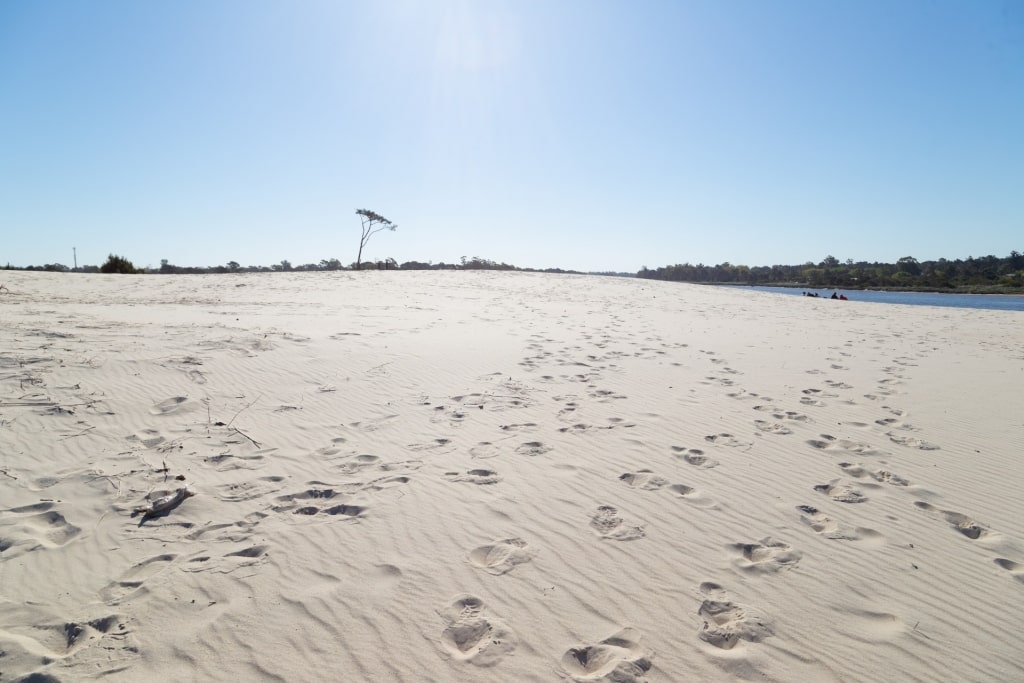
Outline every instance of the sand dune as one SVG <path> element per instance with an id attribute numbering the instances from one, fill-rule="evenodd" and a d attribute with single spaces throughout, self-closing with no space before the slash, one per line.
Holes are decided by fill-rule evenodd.
<path id="1" fill-rule="evenodd" d="M 1017 634 L 1024 611 L 1024 460 L 1024 327 L 1020 313 L 839 302 L 625 279 L 491 272 L 349 272 L 195 276 L 102 276 L 5 272 L 0 303 L 0 666 L 1 680 L 349 681 L 910 681 L 1024 680 Z M 167 510 L 136 511 L 186 488 Z"/>

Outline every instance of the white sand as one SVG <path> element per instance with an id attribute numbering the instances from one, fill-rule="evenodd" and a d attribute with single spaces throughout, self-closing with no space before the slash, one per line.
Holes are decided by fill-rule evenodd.
<path id="1" fill-rule="evenodd" d="M 625 279 L 510 273 L 315 273 L 209 276 L 95 276 L 3 272 L 0 319 L 0 680 L 223 681 L 714 681 L 1007 681 L 1024 679 L 1019 627 L 1024 626 L 1024 317 L 1017 313 L 837 302 Z M 132 516 L 132 509 L 186 485 L 196 494 L 160 517 Z"/>

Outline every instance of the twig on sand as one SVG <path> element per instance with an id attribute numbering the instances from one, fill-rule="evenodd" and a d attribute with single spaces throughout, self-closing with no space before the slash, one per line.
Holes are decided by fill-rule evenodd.
<path id="1" fill-rule="evenodd" d="M 68 435 L 60 438 L 60 440 L 64 440 L 84 435 L 91 430 L 95 429 L 95 426 L 89 426 L 77 433 Z"/>
<path id="2" fill-rule="evenodd" d="M 260 448 L 261 444 L 237 428 L 232 428 L 233 431 L 239 434 L 249 440 L 252 444 L 258 448 Z"/>
<path id="3" fill-rule="evenodd" d="M 230 426 L 238 416 L 257 402 L 262 396 L 262 393 L 251 402 L 238 411 L 233 417 L 225 426 L 231 427 Z"/>
<path id="4" fill-rule="evenodd" d="M 15 476 L 10 474 L 7 470 L 7 468 L 0 468 L 0 474 L 2 474 L 14 480 L 15 480 L 19 479 Z"/>

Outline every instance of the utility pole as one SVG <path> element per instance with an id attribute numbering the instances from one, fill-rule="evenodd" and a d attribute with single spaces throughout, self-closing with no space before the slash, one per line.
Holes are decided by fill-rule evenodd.
<path id="1" fill-rule="evenodd" d="M 77 272 L 77 258 L 76 247 L 73 247 L 74 268 Z"/>

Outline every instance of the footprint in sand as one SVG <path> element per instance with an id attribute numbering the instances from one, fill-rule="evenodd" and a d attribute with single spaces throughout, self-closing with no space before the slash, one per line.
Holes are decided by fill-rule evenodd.
<path id="1" fill-rule="evenodd" d="M 937 445 L 914 437 L 909 437 L 888 432 L 887 434 L 891 441 L 899 445 L 920 450 L 938 450 L 941 448 Z"/>
<path id="2" fill-rule="evenodd" d="M 744 447 L 748 448 L 752 446 L 752 444 L 738 439 L 731 434 L 727 433 L 721 433 L 717 434 L 704 436 L 705 440 L 716 445 L 731 447 Z"/>
<path id="3" fill-rule="evenodd" d="M 617 399 L 619 400 L 629 398 L 625 395 L 623 395 L 611 390 L 601 389 L 589 394 L 591 398 L 597 399 L 597 402 L 607 402 L 612 399 Z"/>
<path id="4" fill-rule="evenodd" d="M 339 504 L 324 508 L 313 505 L 307 505 L 299 507 L 293 510 L 293 514 L 307 516 L 323 514 L 345 520 L 353 520 L 361 518 L 366 509 L 365 506 L 346 504 Z"/>
<path id="5" fill-rule="evenodd" d="M 667 490 L 673 493 L 678 497 L 698 507 L 717 509 L 717 505 L 714 500 L 708 497 L 695 488 L 682 484 L 674 484 L 669 486 Z"/>
<path id="6" fill-rule="evenodd" d="M 837 465 L 847 474 L 854 477 L 859 478 L 869 477 L 877 482 L 903 487 L 909 486 L 910 482 L 902 477 L 899 476 L 885 470 L 869 470 L 860 464 L 842 462 Z"/>
<path id="7" fill-rule="evenodd" d="M 212 572 L 224 574 L 229 574 L 239 569 L 263 565 L 268 561 L 268 545 L 249 545 L 234 551 L 226 553 L 217 558 L 201 554 L 192 557 L 183 563 L 181 570 L 190 573 Z"/>
<path id="8" fill-rule="evenodd" d="M 344 519 L 354 519 L 362 516 L 366 510 L 365 506 L 346 504 L 341 504 L 325 508 L 322 512 L 327 515 L 337 517 Z"/>
<path id="9" fill-rule="evenodd" d="M 628 541 L 640 539 L 646 535 L 642 526 L 627 523 L 620 517 L 616 508 L 609 505 L 598 506 L 596 513 L 591 516 L 590 526 L 603 538 L 608 538 L 613 540 Z"/>
<path id="10" fill-rule="evenodd" d="M 360 454 L 351 459 L 341 463 L 336 466 L 337 470 L 344 474 L 353 474 L 370 467 L 379 465 L 381 460 L 379 456 L 367 454 Z"/>
<path id="11" fill-rule="evenodd" d="M 366 510 L 366 506 L 353 504 L 349 502 L 342 502 L 341 496 L 345 495 L 340 486 L 336 488 L 312 488 L 300 493 L 283 495 L 276 498 L 284 505 L 277 505 L 272 508 L 275 512 L 291 512 L 295 515 L 308 516 L 323 514 L 345 520 L 356 520 L 361 518 Z M 362 485 L 356 484 L 345 487 L 349 493 L 360 491 Z"/>
<path id="12" fill-rule="evenodd" d="M 700 585 L 700 591 L 704 598 L 697 614 L 703 620 L 703 625 L 698 635 L 704 641 L 717 648 L 728 650 L 733 648 L 742 640 L 757 643 L 773 634 L 766 616 L 756 609 L 736 603 L 730 600 L 725 590 L 718 583 L 706 582 Z"/>
<path id="13" fill-rule="evenodd" d="M 212 456 L 204 457 L 203 462 L 213 465 L 217 472 L 226 472 L 236 470 L 253 470 L 261 468 L 264 464 L 265 456 L 278 450 L 275 448 L 271 448 L 262 450 L 246 455 L 235 455 L 229 452 L 222 453 Z M 240 441 L 235 441 L 227 443 L 240 443 Z"/>
<path id="14" fill-rule="evenodd" d="M 595 644 L 582 644 L 568 649 L 562 657 L 561 666 L 565 674 L 575 681 L 589 681 L 602 679 L 619 683 L 643 683 L 645 674 L 650 670 L 652 654 L 640 647 L 641 633 L 632 627 L 626 627 Z"/>
<path id="15" fill-rule="evenodd" d="M 500 620 L 488 615 L 482 600 L 472 595 L 462 595 L 453 600 L 440 614 L 447 624 L 440 638 L 441 645 L 447 654 L 456 662 L 466 662 L 477 666 L 488 667 L 493 666 L 517 647 L 517 637 Z"/>
<path id="16" fill-rule="evenodd" d="M 840 439 L 828 434 L 821 434 L 819 439 L 808 440 L 806 443 L 816 449 L 830 451 L 849 452 L 869 456 L 881 456 L 886 454 L 874 448 L 868 444 L 853 441 L 845 439 Z"/>
<path id="17" fill-rule="evenodd" d="M 904 431 L 916 432 L 921 430 L 910 424 L 901 421 L 895 418 L 883 418 L 875 421 L 875 424 L 884 427 L 892 427 Z"/>
<path id="18" fill-rule="evenodd" d="M 82 610 L 76 608 L 76 617 L 32 602 L 21 604 L 4 601 L 3 622 L 0 626 L 5 646 L 0 655 L 4 664 L 5 680 L 15 680 L 25 683 L 53 683 L 68 679 L 64 673 L 73 667 L 91 671 L 87 678 L 102 678 L 124 672 L 138 656 L 138 642 L 126 624 L 127 620 L 123 615 L 111 614 L 90 618 L 81 616 Z M 61 673 L 60 679 L 50 673 Z M 36 672 L 21 676 L 30 671 Z"/>
<path id="19" fill-rule="evenodd" d="M 333 498 L 343 492 L 334 488 L 315 488 L 315 487 L 299 493 L 289 494 L 277 497 L 277 500 L 287 504 L 297 501 L 316 500 L 328 500 Z M 275 507 L 275 511 L 289 511 L 293 506 L 284 505 Z"/>
<path id="20" fill-rule="evenodd" d="M 506 432 L 533 431 L 538 427 L 538 423 L 528 422 L 527 423 L 507 424 L 499 426 L 499 429 Z"/>
<path id="21" fill-rule="evenodd" d="M 656 490 L 668 486 L 670 482 L 666 479 L 660 476 L 656 475 L 650 470 L 645 469 L 630 473 L 625 473 L 619 476 L 619 480 L 627 484 L 631 487 L 647 490 Z"/>
<path id="22" fill-rule="evenodd" d="M 466 482 L 478 485 L 491 485 L 500 482 L 503 478 L 494 470 L 479 468 L 481 469 L 473 469 L 463 473 L 457 472 L 446 472 L 445 476 L 449 481 L 458 482 Z"/>
<path id="23" fill-rule="evenodd" d="M 731 398 L 738 400 L 773 400 L 769 397 L 765 396 L 763 397 L 756 393 L 747 391 L 747 390 L 741 388 L 737 391 L 727 393 L 726 395 Z"/>
<path id="24" fill-rule="evenodd" d="M 410 477 L 401 475 L 395 476 L 386 476 L 361 484 L 360 492 L 376 492 L 402 485 L 409 483 L 412 479 Z"/>
<path id="25" fill-rule="evenodd" d="M 801 513 L 801 521 L 809 526 L 816 532 L 825 536 L 826 538 L 838 540 L 856 540 L 856 536 L 852 532 L 848 532 L 841 530 L 839 523 L 832 518 L 821 512 L 815 507 L 807 505 L 800 505 L 796 507 Z"/>
<path id="26" fill-rule="evenodd" d="M 958 512 L 942 510 L 929 503 L 922 501 L 917 501 L 913 504 L 918 508 L 927 512 L 940 516 L 947 522 L 957 531 L 973 541 L 988 535 L 988 531 L 974 520 L 966 515 Z"/>
<path id="27" fill-rule="evenodd" d="M 1024 584 L 1024 564 L 1019 563 L 1005 558 L 996 558 L 994 561 L 998 566 L 1010 572 L 1015 580 Z"/>
<path id="28" fill-rule="evenodd" d="M 831 540 L 868 541 L 883 542 L 884 538 L 880 533 L 872 529 L 861 527 L 850 529 L 841 524 L 836 520 L 812 506 L 806 505 L 800 505 L 795 508 L 801 512 L 801 521 L 812 528 L 815 532 Z"/>
<path id="29" fill-rule="evenodd" d="M 160 434 L 157 430 L 149 429 L 145 429 L 137 434 L 126 437 L 128 441 L 139 443 L 146 448 L 155 448 L 166 442 L 166 438 Z"/>
<path id="30" fill-rule="evenodd" d="M 808 415 L 794 411 L 783 411 L 781 412 L 775 412 L 771 414 L 775 419 L 782 420 L 786 420 L 802 422 L 809 422 L 813 420 Z"/>
<path id="31" fill-rule="evenodd" d="M 790 545 L 767 536 L 754 543 L 734 543 L 731 547 L 741 555 L 735 561 L 736 566 L 745 571 L 755 573 L 775 573 L 783 570 L 787 570 L 797 565 L 802 556 L 801 552 L 793 549 Z"/>
<path id="32" fill-rule="evenodd" d="M 479 442 L 476 446 L 472 447 L 469 451 L 471 458 L 476 459 L 489 459 L 502 455 L 502 447 L 498 444 L 490 442 Z"/>
<path id="33" fill-rule="evenodd" d="M 6 512 L 16 515 L 12 518 L 5 516 L 0 523 L 0 553 L 4 559 L 10 559 L 30 551 L 63 547 L 78 537 L 82 530 L 67 521 L 63 514 L 53 509 L 55 503 L 47 501 L 8 509 Z"/>
<path id="34" fill-rule="evenodd" d="M 491 544 L 480 546 L 469 552 L 468 557 L 469 562 L 474 566 L 495 575 L 500 575 L 509 572 L 517 565 L 529 562 L 533 557 L 535 553 L 522 538 L 511 538 L 498 541 Z"/>
<path id="35" fill-rule="evenodd" d="M 514 451 L 518 454 L 533 457 L 541 455 L 551 451 L 552 447 L 546 445 L 542 442 L 538 441 L 533 441 L 520 444 Z"/>
<path id="36" fill-rule="evenodd" d="M 109 584 L 100 591 L 100 596 L 106 604 L 119 602 L 135 594 L 143 588 L 144 581 L 155 576 L 163 571 L 176 559 L 177 555 L 173 554 L 161 554 L 138 563 L 129 568 L 120 578 Z"/>
<path id="37" fill-rule="evenodd" d="M 150 413 L 154 415 L 166 415 L 178 412 L 187 406 L 188 397 L 178 396 L 166 399 L 155 404 L 150 409 Z"/>
<path id="38" fill-rule="evenodd" d="M 409 444 L 408 449 L 412 451 L 437 450 L 440 449 L 438 453 L 445 453 L 453 450 L 450 439 L 446 438 L 437 438 L 430 442 L 417 444 Z"/>
<path id="39" fill-rule="evenodd" d="M 671 446 L 672 450 L 687 463 L 696 467 L 707 469 L 713 468 L 719 464 L 718 461 L 705 455 L 704 451 L 680 446 Z"/>
<path id="40" fill-rule="evenodd" d="M 773 423 L 763 420 L 755 420 L 754 423 L 756 428 L 761 431 L 774 434 L 783 435 L 792 434 L 792 430 L 780 423 Z"/>
<path id="41" fill-rule="evenodd" d="M 258 498 L 277 492 L 281 489 L 280 483 L 286 478 L 279 476 L 267 476 L 245 481 L 220 485 L 216 487 L 217 497 L 221 500 L 229 502 L 241 502 Z"/>
<path id="42" fill-rule="evenodd" d="M 814 490 L 827 495 L 838 502 L 849 503 L 861 503 L 865 502 L 869 499 L 861 492 L 848 485 L 840 484 L 838 479 L 831 482 L 814 486 Z"/>

